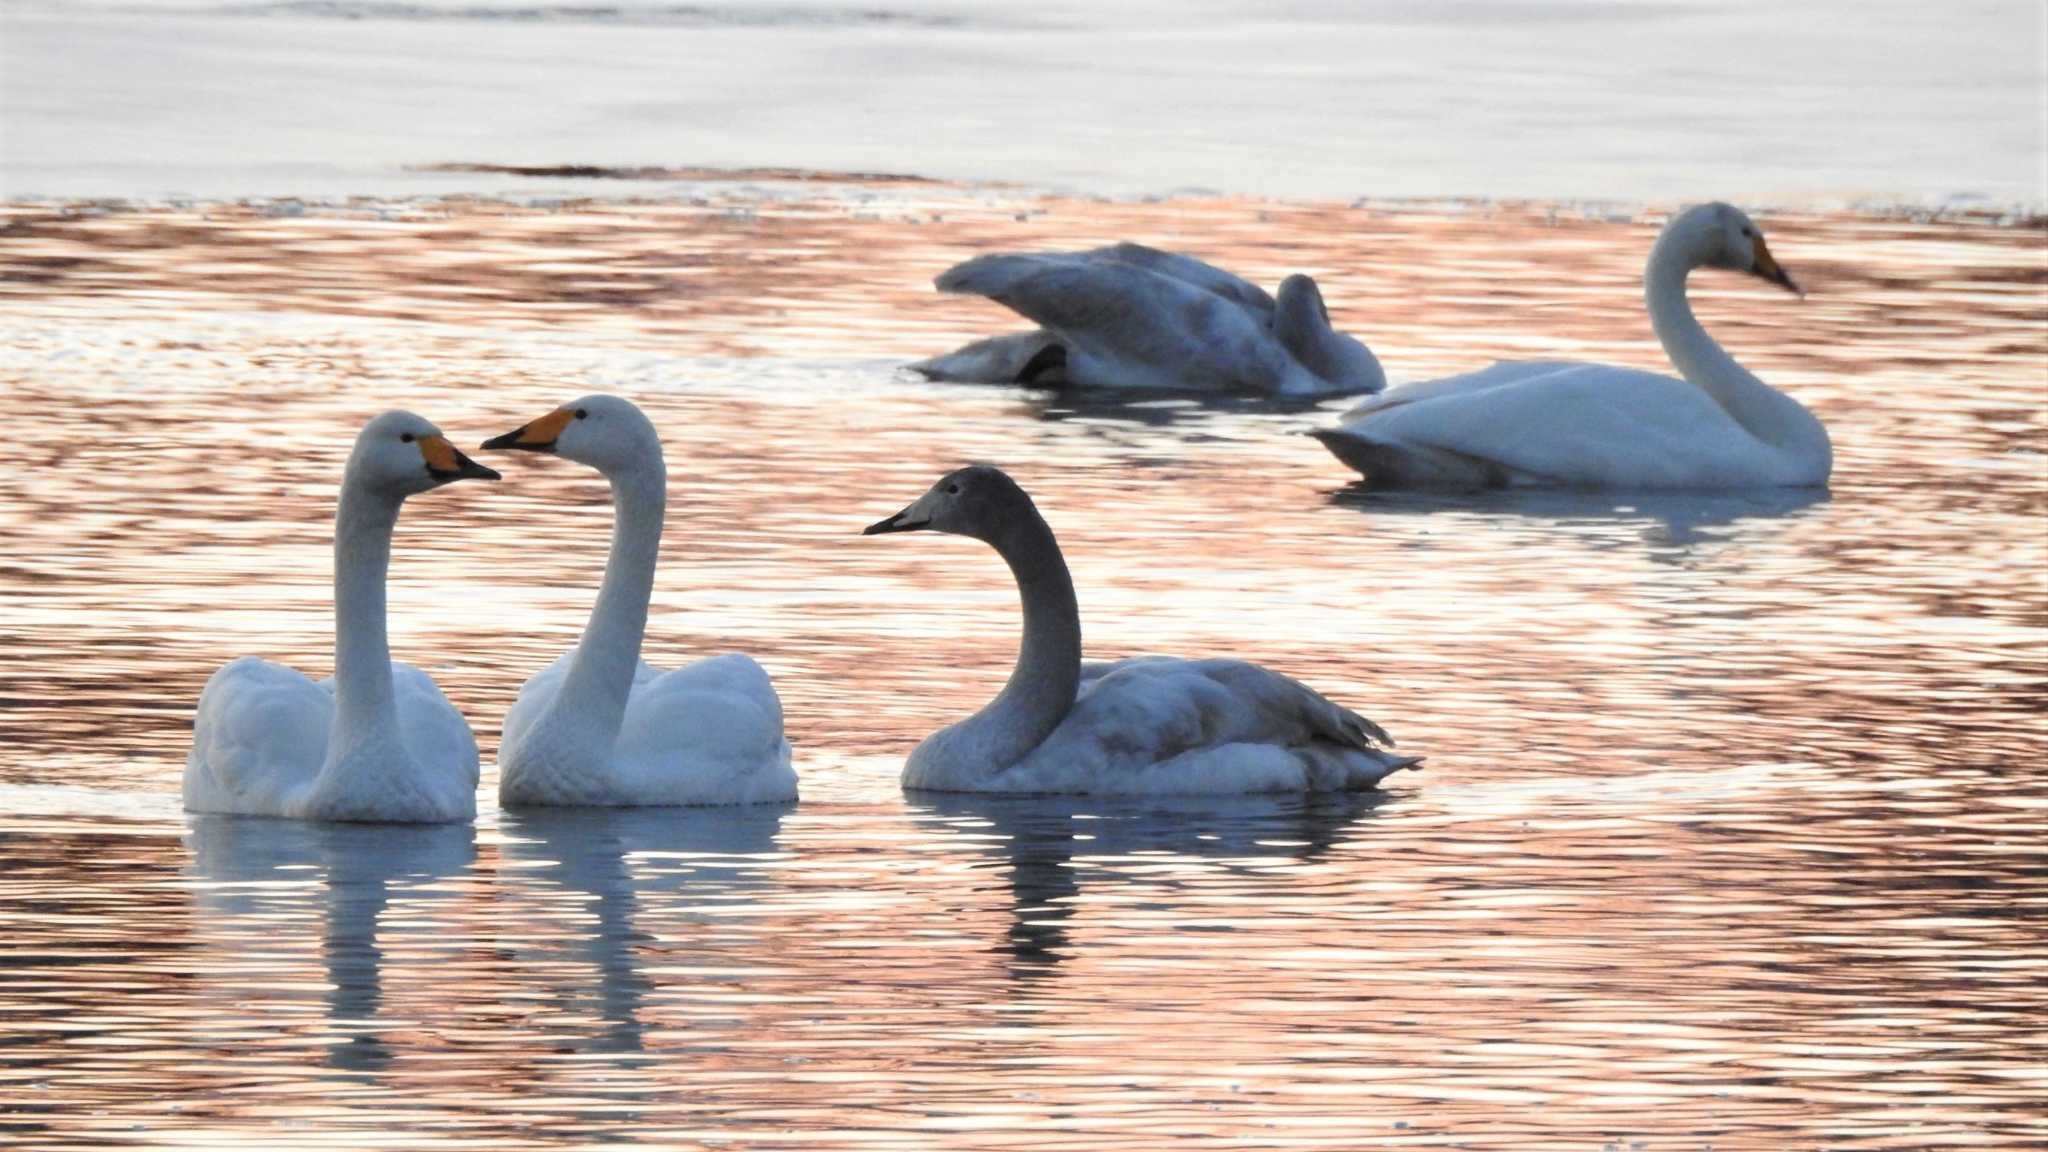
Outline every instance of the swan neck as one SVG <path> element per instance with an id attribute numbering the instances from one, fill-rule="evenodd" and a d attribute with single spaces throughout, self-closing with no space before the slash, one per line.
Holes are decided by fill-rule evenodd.
<path id="1" fill-rule="evenodd" d="M 1082 644 L 1078 607 L 1071 576 L 1051 529 L 1028 503 L 1019 515 L 1008 517 L 1002 529 L 989 541 L 1008 564 L 1018 584 L 1023 612 L 1023 638 L 1018 660 L 1007 683 L 995 699 L 966 723 L 974 725 L 986 741 L 983 748 L 995 766 L 1005 767 L 1018 761 L 1046 740 L 1073 707 L 1080 681 Z"/>
<path id="2" fill-rule="evenodd" d="M 1707 262 L 1687 249 L 1679 238 L 1668 231 L 1653 247 L 1645 275 L 1645 303 L 1659 341 L 1681 377 L 1705 393 L 1748 433 L 1772 448 L 1819 461 L 1823 477 L 1831 454 L 1824 426 L 1797 402 L 1773 389 L 1741 366 L 1701 325 L 1690 306 L 1686 288 L 1689 272 Z"/>
<path id="3" fill-rule="evenodd" d="M 392 537 L 403 500 L 345 482 L 337 511 L 334 545 L 336 718 L 329 749 L 350 747 L 381 727 L 396 725 L 392 671 L 387 636 L 386 584 Z"/>
<path id="4" fill-rule="evenodd" d="M 653 461 L 610 476 L 615 512 L 615 524 L 603 582 L 584 634 L 579 642 L 554 709 L 568 711 L 595 727 L 591 734 L 599 738 L 616 737 L 639 663 L 665 516 L 665 468 L 657 451 Z"/>

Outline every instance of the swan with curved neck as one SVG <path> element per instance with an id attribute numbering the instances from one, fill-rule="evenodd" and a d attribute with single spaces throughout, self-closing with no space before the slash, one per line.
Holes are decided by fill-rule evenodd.
<path id="1" fill-rule="evenodd" d="M 386 630 L 386 580 L 393 533 L 404 499 L 458 480 L 500 478 L 455 449 L 434 425 L 411 413 L 396 411 L 377 416 L 360 432 L 343 475 L 334 533 L 335 676 L 317 684 L 292 669 L 252 657 L 237 658 L 214 673 L 201 694 L 182 788 L 188 811 L 368 822 L 446 822 L 474 818 L 479 756 L 471 729 L 423 671 L 391 661 Z"/>
<path id="2" fill-rule="evenodd" d="M 619 397 L 593 394 L 482 444 L 484 448 L 555 454 L 596 468 L 610 483 L 616 519 L 604 578 L 584 633 L 574 649 L 527 682 L 506 719 L 500 751 L 500 802 L 507 806 L 709 805 L 781 802 L 796 799 L 796 784 L 778 696 L 761 666 L 743 654 L 726 654 L 661 673 L 640 659 L 665 518 L 666 470 L 657 430 L 637 406 Z"/>
<path id="3" fill-rule="evenodd" d="M 1140 658 L 1105 664 L 1084 664 L 1078 606 L 1071 577 L 1053 533 L 1027 494 L 1005 472 L 974 465 L 949 474 L 902 511 L 865 529 L 867 535 L 931 529 L 978 539 L 994 547 L 1013 572 L 1023 601 L 1024 633 L 1018 661 L 1002 691 L 980 711 L 927 737 L 910 755 L 902 776 L 905 788 L 989 793 L 1198 794 L 1329 791 L 1372 787 L 1391 772 L 1418 762 L 1383 750 L 1391 741 L 1380 727 L 1288 678 L 1243 661 Z"/>
<path id="4" fill-rule="evenodd" d="M 1329 449 L 1379 487 L 1478 487 L 1527 486 L 1722 488 L 1825 485 L 1831 471 L 1832 451 L 1826 428 L 1809 410 L 1748 372 L 1709 335 L 1694 315 L 1686 295 L 1688 276 L 1698 268 L 1744 272 L 1797 294 L 1799 289 L 1770 251 L 1760 228 L 1733 206 L 1713 202 L 1681 212 L 1667 224 L 1652 247 L 1645 273 L 1645 301 L 1656 336 L 1683 379 L 1608 365 L 1556 362 L 1501 363 L 1471 374 L 1403 386 L 1363 403 L 1346 415 L 1339 427 L 1315 433 Z"/>
<path id="5" fill-rule="evenodd" d="M 1386 383 L 1377 361 L 1362 343 L 1333 330 L 1315 281 L 1299 274 L 1282 283 L 1277 299 L 1247 281 L 1186 255 L 1124 243 L 1080 253 L 988 254 L 957 265 L 935 280 L 941 292 L 987 296 L 1041 325 L 1040 330 L 986 339 L 910 366 L 932 380 L 1186 391 L 1226 391 L 1308 396 L 1378 391 Z"/>

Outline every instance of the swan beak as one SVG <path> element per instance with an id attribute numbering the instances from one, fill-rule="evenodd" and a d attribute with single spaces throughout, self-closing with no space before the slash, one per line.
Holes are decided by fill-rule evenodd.
<path id="1" fill-rule="evenodd" d="M 1759 231 L 1753 238 L 1753 255 L 1752 270 L 1754 274 L 1803 298 L 1805 294 L 1770 252 L 1762 235 Z"/>
<path id="2" fill-rule="evenodd" d="M 885 519 L 870 525 L 863 530 L 863 535 L 869 535 L 920 530 L 928 527 L 930 523 L 929 516 L 912 517 L 915 504 Z"/>
<path id="3" fill-rule="evenodd" d="M 557 438 L 573 417 L 571 409 L 563 408 L 502 435 L 483 442 L 480 447 L 485 450 L 520 450 L 549 453 L 554 453 Z"/>
<path id="4" fill-rule="evenodd" d="M 466 479 L 500 480 L 500 474 L 492 469 L 477 463 L 457 449 L 442 435 L 420 437 L 417 442 L 430 476 L 441 484 Z"/>

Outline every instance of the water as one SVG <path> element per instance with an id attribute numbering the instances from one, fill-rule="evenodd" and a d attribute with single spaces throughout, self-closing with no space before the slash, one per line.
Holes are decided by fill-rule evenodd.
<path id="1" fill-rule="evenodd" d="M 1698 311 L 1737 354 L 1828 422 L 1839 462 L 1825 494 L 1423 497 L 1364 494 L 1305 431 L 1342 409 L 1180 401 L 1099 402 L 914 381 L 894 365 L 1010 324 L 994 306 L 933 295 L 928 277 L 978 246 L 1079 246 L 1118 236 L 1191 248 L 1267 284 L 1298 268 L 1320 275 L 1338 325 L 1369 338 L 1397 382 L 1532 353 L 1661 366 L 1634 284 L 1656 222 L 1548 211 L 1404 210 L 1225 200 L 1109 204 L 922 186 L 561 207 L 379 202 L 298 216 L 216 205 L 105 214 L 13 208 L 0 238 L 0 375 L 11 456 L 0 490 L 0 1140 L 28 1148 L 302 1143 L 490 1147 L 1122 1148 L 1174 1138 L 1213 1148 L 1914 1149 L 2048 1143 L 2045 684 L 2048 680 L 2048 240 L 2039 227 L 1849 215 L 1765 216 L 1774 246 L 1811 298 L 1702 273 Z M 360 420 L 402 402 L 473 443 L 596 388 L 630 393 L 665 432 L 672 497 L 648 655 L 659 664 L 733 647 L 756 653 L 780 685 L 806 799 L 788 811 L 484 814 L 474 827 L 395 831 L 183 816 L 175 796 L 199 685 L 223 659 L 253 651 L 322 675 L 331 663 L 327 539 L 335 478 Z M 1240 654 L 1292 673 L 1379 720 L 1429 763 L 1377 795 L 1332 799 L 1130 803 L 902 797 L 894 775 L 914 740 L 992 694 L 1015 651 L 1016 599 L 998 559 L 968 540 L 858 535 L 962 459 L 1002 463 L 1034 492 L 1071 557 L 1091 653 Z M 599 479 L 563 461 L 515 458 L 502 485 L 461 485 L 412 500 L 399 527 L 391 597 L 396 655 L 431 667 L 491 753 L 517 685 L 574 639 L 600 574 L 609 520 Z"/>
<path id="2" fill-rule="evenodd" d="M 794 166 L 1014 182 L 1086 193 L 1154 194 L 1190 188 L 1290 197 L 1598 197 L 1635 202 L 1716 197 L 1791 206 L 1879 201 L 2048 205 L 2041 140 L 2048 129 L 2048 26 L 2037 0 L 1827 0 L 1696 3 L 1685 0 L 1288 0 L 1122 0 L 1117 4 L 954 0 L 6 0 L 0 12 L 0 185 L 8 197 L 308 196 L 509 191 L 525 182 L 420 170 L 441 164 Z M 556 178 L 540 185 L 544 194 L 623 194 L 645 186 Z"/>

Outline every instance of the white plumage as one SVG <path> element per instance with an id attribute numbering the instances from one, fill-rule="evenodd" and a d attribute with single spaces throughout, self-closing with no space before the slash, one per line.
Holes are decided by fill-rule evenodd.
<path id="1" fill-rule="evenodd" d="M 910 367 L 932 379 L 1181 391 L 1241 391 L 1298 396 L 1374 391 L 1384 386 L 1384 374 L 1366 346 L 1330 328 L 1326 309 L 1313 279 L 1296 275 L 1283 282 L 1277 302 L 1257 286 L 1191 257 L 1126 243 L 1078 253 L 994 254 L 977 257 L 941 273 L 935 284 L 943 292 L 985 296 L 1042 325 L 1039 331 L 990 338 Z"/>
<path id="2" fill-rule="evenodd" d="M 480 759 L 471 729 L 426 673 L 388 658 L 384 590 L 392 532 L 404 497 L 462 478 L 498 478 L 453 449 L 432 425 L 411 413 L 391 412 L 374 419 L 360 434 L 343 479 L 335 532 L 336 675 L 317 683 L 295 670 L 250 656 L 236 659 L 212 674 L 200 697 L 182 790 L 188 811 L 351 821 L 432 822 L 472 819 Z"/>
<path id="3" fill-rule="evenodd" d="M 591 395 L 484 445 L 550 452 L 596 467 L 611 482 L 617 519 L 605 577 L 587 628 L 577 647 L 528 681 L 508 715 L 499 754 L 501 802 L 508 806 L 719 805 L 794 801 L 796 780 L 778 696 L 764 670 L 746 655 L 727 654 L 662 673 L 639 659 L 665 515 L 666 475 L 657 432 L 638 407 L 618 397 Z"/>
<path id="4" fill-rule="evenodd" d="M 1477 487 L 1536 486 L 1711 488 L 1822 485 L 1830 476 L 1832 453 L 1826 429 L 1809 411 L 1744 370 L 1698 324 L 1685 297 L 1686 275 L 1697 266 L 1746 271 L 1796 291 L 1751 221 L 1726 204 L 1708 204 L 1683 212 L 1668 224 L 1653 248 L 1645 275 L 1647 308 L 1665 350 L 1684 379 L 1610 365 L 1563 362 L 1502 363 L 1468 374 L 1403 386 L 1367 400 L 1345 415 L 1339 427 L 1315 433 L 1331 451 L 1379 487 Z"/>

